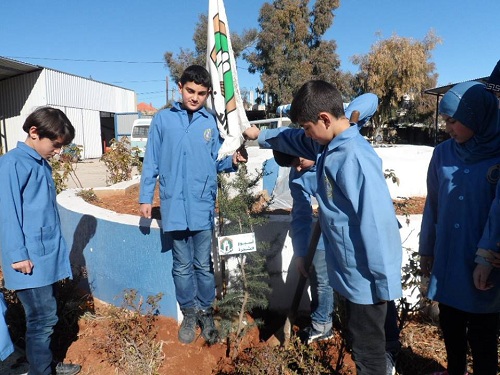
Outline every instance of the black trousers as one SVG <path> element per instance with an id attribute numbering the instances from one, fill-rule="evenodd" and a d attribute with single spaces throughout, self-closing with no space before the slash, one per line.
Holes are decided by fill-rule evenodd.
<path id="1" fill-rule="evenodd" d="M 347 325 L 352 352 L 358 375 L 380 375 L 386 373 L 386 362 L 385 349 L 386 343 L 384 326 L 387 312 L 387 303 L 383 303 L 368 305 L 362 305 L 347 301 Z"/>
<path id="2" fill-rule="evenodd" d="M 497 375 L 498 359 L 497 349 L 499 313 L 483 314 L 468 313 L 440 303 L 439 306 L 439 318 L 447 353 L 448 371 L 449 375 L 463 375 L 467 369 L 466 357 L 467 351 L 467 345 L 469 345 L 471 350 L 473 361 L 473 373 L 480 375 Z"/>

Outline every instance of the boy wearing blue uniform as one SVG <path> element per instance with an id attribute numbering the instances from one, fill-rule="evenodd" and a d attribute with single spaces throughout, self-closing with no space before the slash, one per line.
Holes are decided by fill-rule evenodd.
<path id="1" fill-rule="evenodd" d="M 384 326 L 387 310 L 387 302 L 402 297 L 401 274 L 402 246 L 394 208 L 383 173 L 381 161 L 371 146 L 360 133 L 356 126 L 351 126 L 344 112 L 341 95 L 335 87 L 324 81 L 317 80 L 308 82 L 301 87 L 292 102 L 290 116 L 292 121 L 301 125 L 303 129 L 273 129 L 260 132 L 254 127 L 245 130 L 244 136 L 250 139 L 258 139 L 260 146 L 317 161 L 317 188 L 316 195 L 320 211 L 320 222 L 325 245 L 325 252 L 331 286 L 346 298 L 348 318 L 347 326 L 350 335 L 352 351 L 358 374 L 371 374 L 378 375 L 386 373 L 385 340 Z"/>
<path id="2" fill-rule="evenodd" d="M 500 305 L 500 272 L 488 262 L 488 250 L 496 250 L 500 239 L 498 205 L 498 189 L 500 158 L 500 118 L 499 101 L 483 84 L 476 82 L 466 82 L 456 85 L 445 94 L 439 104 L 439 111 L 446 124 L 446 129 L 451 138 L 435 147 L 430 163 L 427 176 L 427 197 L 423 215 L 419 249 L 422 270 L 425 275 L 429 275 L 428 298 L 439 302 L 439 318 L 447 354 L 447 371 L 441 374 L 462 375 L 467 372 L 467 351 L 469 346 L 472 354 L 474 374 L 489 375 L 497 374 L 498 364 L 498 332 Z"/>
<path id="3" fill-rule="evenodd" d="M 57 322 L 57 303 L 54 291 L 54 284 L 58 281 L 72 277 L 69 259 L 69 251 L 62 236 L 59 216 L 56 201 L 56 192 L 51 168 L 47 160 L 60 152 L 63 146 L 69 144 L 74 137 L 75 130 L 66 115 L 60 110 L 48 107 L 42 107 L 29 114 L 22 128 L 28 135 L 25 142 L 18 142 L 17 147 L 0 158 L 0 175 L 2 179 L 0 186 L 0 241 L 2 252 L 2 267 L 6 288 L 14 290 L 22 304 L 26 314 L 26 355 L 30 366 L 29 374 L 77 374 L 80 370 L 80 366 L 71 364 L 54 364 L 50 344 L 54 328 Z"/>
<path id="4" fill-rule="evenodd" d="M 235 172 L 238 161 L 247 161 L 239 152 L 218 161 L 218 153 L 223 141 L 219 133 L 215 115 L 207 110 L 204 106 L 212 87 L 209 73 L 203 66 L 194 65 L 186 68 L 180 79 L 179 88 L 182 98 L 182 102 L 175 103 L 172 108 L 163 110 L 157 113 L 151 122 L 141 178 L 140 191 L 140 212 L 143 217 L 151 218 L 151 205 L 156 184 L 158 178 L 160 189 L 160 207 L 162 227 L 165 234 L 172 243 L 173 267 L 172 271 L 176 292 L 176 297 L 184 317 L 178 333 L 179 340 L 184 343 L 191 343 L 195 338 L 197 325 L 201 328 L 204 339 L 209 343 L 217 342 L 218 334 L 213 321 L 212 304 L 215 298 L 215 283 L 211 252 L 212 236 L 217 188 L 217 172 Z"/>

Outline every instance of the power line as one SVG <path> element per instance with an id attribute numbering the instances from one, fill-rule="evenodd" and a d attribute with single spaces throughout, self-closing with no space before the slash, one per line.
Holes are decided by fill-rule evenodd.
<path id="1" fill-rule="evenodd" d="M 114 60 L 105 60 L 83 59 L 78 59 L 56 58 L 38 57 L 16 56 L 6 56 L 7 58 L 16 59 L 23 59 L 42 60 L 59 61 L 82 62 L 108 63 L 116 63 L 139 64 L 165 64 L 165 61 L 136 61 Z"/>

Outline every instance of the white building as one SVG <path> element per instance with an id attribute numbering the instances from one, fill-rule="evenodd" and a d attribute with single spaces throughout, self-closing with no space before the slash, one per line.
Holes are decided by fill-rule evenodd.
<path id="1" fill-rule="evenodd" d="M 137 99 L 134 91 L 36 65 L 32 65 L 2 57 L 0 57 L 0 144 L 4 152 L 16 147 L 17 141 L 25 141 L 26 133 L 22 130 L 22 126 L 27 116 L 39 106 L 49 106 L 61 109 L 68 117 L 76 129 L 75 143 L 83 146 L 82 158 L 98 158 L 103 154 L 104 142 L 109 145 L 109 140 L 115 137 L 115 113 L 137 113 Z"/>

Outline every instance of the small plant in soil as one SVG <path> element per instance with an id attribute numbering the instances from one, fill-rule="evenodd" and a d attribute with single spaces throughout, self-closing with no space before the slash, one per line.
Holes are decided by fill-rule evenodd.
<path id="1" fill-rule="evenodd" d="M 80 190 L 75 195 L 81 198 L 88 203 L 95 203 L 99 202 L 99 199 L 92 188 L 88 189 L 84 189 Z"/>
<path id="2" fill-rule="evenodd" d="M 129 289 L 124 291 L 122 308 L 110 306 L 107 318 L 109 328 L 108 335 L 94 345 L 96 350 L 104 355 L 109 363 L 119 369 L 121 374 L 128 375 L 156 375 L 164 359 L 164 355 L 162 350 L 163 342 L 156 340 L 158 332 L 157 320 L 159 300 L 163 297 L 161 293 L 154 296 L 150 296 L 144 301 L 142 297 L 138 295 L 136 290 Z"/>

